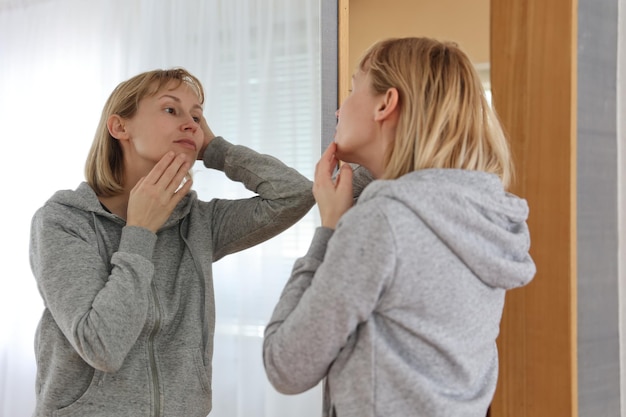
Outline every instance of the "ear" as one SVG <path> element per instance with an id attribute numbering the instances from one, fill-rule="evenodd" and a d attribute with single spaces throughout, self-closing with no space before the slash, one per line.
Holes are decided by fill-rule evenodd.
<path id="1" fill-rule="evenodd" d="M 382 121 L 389 120 L 394 117 L 397 117 L 399 110 L 399 94 L 396 88 L 392 87 L 387 90 L 383 96 L 381 96 L 379 104 L 376 110 L 375 119 L 377 121 Z"/>
<path id="2" fill-rule="evenodd" d="M 125 120 L 120 116 L 116 114 L 112 114 L 107 120 L 107 126 L 108 130 L 112 137 L 121 140 L 128 140 L 129 136 L 128 132 L 126 130 L 125 124 Z"/>

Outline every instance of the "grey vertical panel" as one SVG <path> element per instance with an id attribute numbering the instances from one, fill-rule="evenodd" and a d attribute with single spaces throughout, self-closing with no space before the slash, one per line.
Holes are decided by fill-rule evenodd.
<path id="1" fill-rule="evenodd" d="M 618 211 L 619 221 L 619 269 L 621 325 L 620 324 L 621 378 L 621 393 L 622 417 L 626 417 L 626 0 L 620 0 L 619 5 L 618 34 L 618 90 L 617 103 L 618 125 L 618 187 L 619 207 Z"/>
<path id="2" fill-rule="evenodd" d="M 322 151 L 328 146 L 333 139 L 336 123 L 335 112 L 338 106 L 337 100 L 338 94 L 338 5 L 337 0 L 321 0 L 321 26 L 320 30 L 321 36 L 321 86 L 322 90 L 321 97 L 322 104 L 321 113 L 321 147 Z"/>
<path id="3" fill-rule="evenodd" d="M 617 100 L 616 96 L 618 0 L 578 0 L 578 90 L 577 129 L 578 145 L 577 160 L 578 190 L 577 195 L 578 265 L 578 369 L 579 417 L 620 417 L 619 301 L 618 297 L 617 136 Z"/>

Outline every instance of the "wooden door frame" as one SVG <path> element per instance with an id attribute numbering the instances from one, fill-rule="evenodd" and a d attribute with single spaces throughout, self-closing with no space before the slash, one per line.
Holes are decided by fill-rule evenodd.
<path id="1" fill-rule="evenodd" d="M 527 199 L 530 208 L 531 254 L 537 265 L 537 274 L 532 283 L 524 288 L 511 291 L 507 294 L 499 341 L 500 377 L 492 408 L 492 417 L 578 416 L 577 387 L 576 187 L 576 96 L 577 4 L 575 0 L 500 0 L 491 2 L 491 82 L 493 102 L 510 139 L 516 164 L 516 184 L 511 191 Z"/>

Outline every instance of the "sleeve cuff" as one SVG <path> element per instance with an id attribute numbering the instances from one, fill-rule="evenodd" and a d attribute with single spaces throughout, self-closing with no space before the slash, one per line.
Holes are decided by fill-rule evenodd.
<path id="1" fill-rule="evenodd" d="M 227 141 L 221 136 L 216 136 L 209 144 L 206 149 L 203 156 L 203 162 L 206 167 L 222 171 L 224 171 L 225 163 L 226 158 L 228 150 L 234 145 Z"/>
<path id="2" fill-rule="evenodd" d="M 319 260 L 319 261 L 323 261 L 327 246 L 328 242 L 334 233 L 334 229 L 323 227 L 318 227 L 315 231 L 313 238 L 306 256 L 309 256 Z"/>
<path id="3" fill-rule="evenodd" d="M 119 247 L 119 251 L 122 252 L 130 253 L 139 255 L 151 260 L 153 255 L 154 248 L 157 240 L 157 235 L 153 233 L 149 230 L 141 227 L 131 226 L 127 226 L 123 228 Z"/>

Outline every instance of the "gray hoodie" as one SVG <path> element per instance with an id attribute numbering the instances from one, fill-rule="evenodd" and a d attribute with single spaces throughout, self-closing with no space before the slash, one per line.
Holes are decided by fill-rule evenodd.
<path id="1" fill-rule="evenodd" d="M 245 147 L 232 145 L 219 136 L 212 141 L 204 155 L 204 166 L 224 171 L 231 180 L 241 182 L 257 196 L 248 199 L 200 201 L 193 190 L 182 200 L 156 235 L 144 228 L 125 226 L 125 221 L 105 210 L 90 187 L 84 182 L 74 191 L 59 191 L 34 214 L 31 231 L 30 261 L 45 307 L 36 335 L 35 345 L 37 364 L 35 416 L 166 416 L 205 417 L 211 409 L 211 364 L 215 315 L 211 264 L 225 255 L 248 248 L 269 239 L 297 222 L 314 204 L 310 181 L 273 157 L 259 154 Z"/>
<path id="2" fill-rule="evenodd" d="M 498 364 L 496 343 L 506 290 L 527 284 L 535 275 L 535 266 L 529 254 L 530 241 L 527 225 L 528 207 L 526 201 L 505 192 L 497 176 L 481 172 L 446 169 L 429 169 L 413 172 L 395 180 L 373 181 L 363 192 L 357 204 L 342 217 L 335 231 L 318 227 L 307 255 L 297 260 L 266 330 L 263 357 L 268 378 L 280 393 L 295 394 L 308 390 L 325 378 L 325 415 L 344 417 L 403 417 L 416 416 L 439 417 L 484 417 L 496 387 Z"/>

